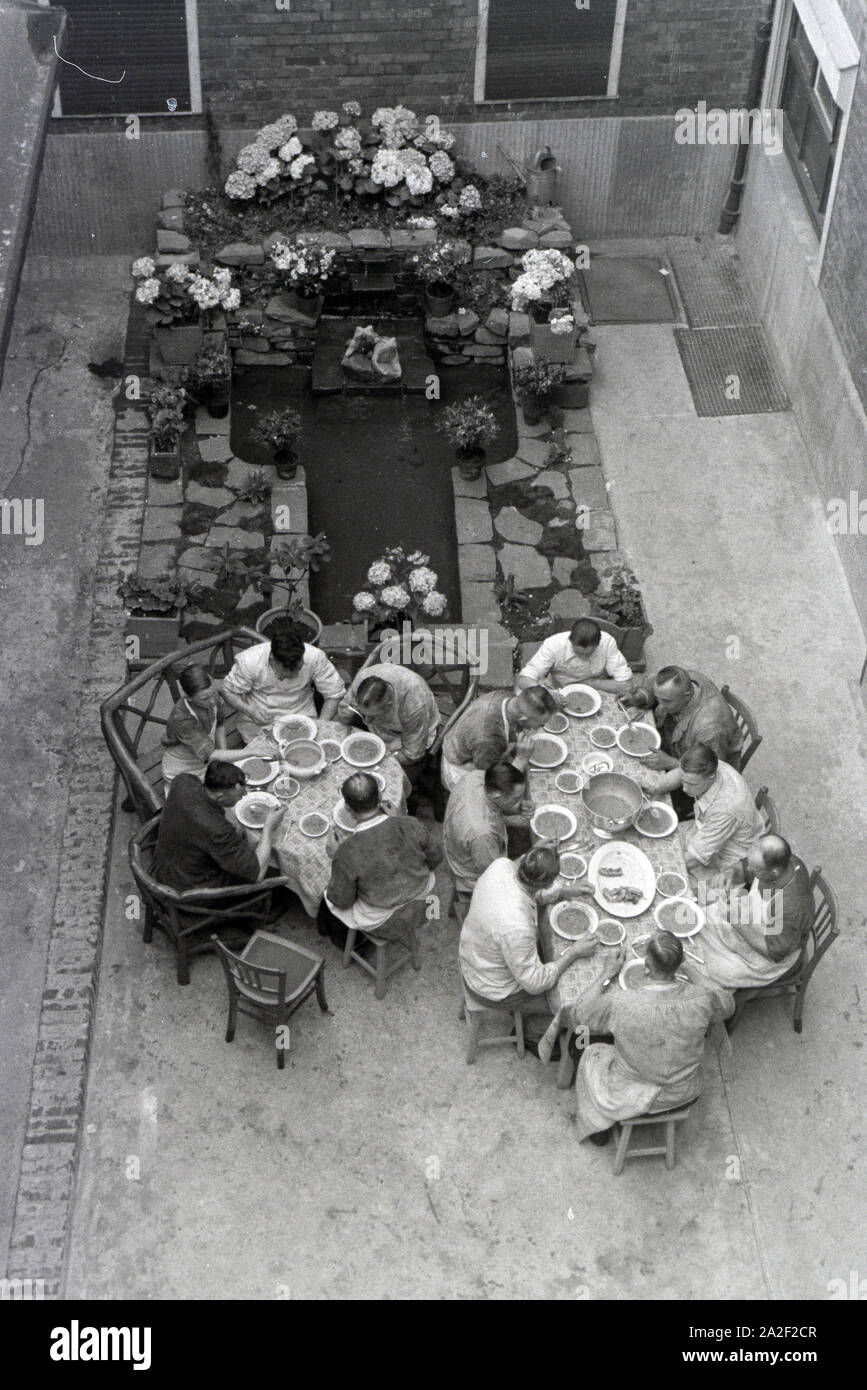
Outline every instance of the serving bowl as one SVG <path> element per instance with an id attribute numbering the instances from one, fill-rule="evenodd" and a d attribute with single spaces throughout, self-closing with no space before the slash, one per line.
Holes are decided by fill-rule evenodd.
<path id="1" fill-rule="evenodd" d="M 581 793 L 582 802 L 592 827 L 606 835 L 615 835 L 631 827 L 636 816 L 644 803 L 644 795 L 640 786 L 628 776 L 610 771 L 590 777 Z"/>
<path id="2" fill-rule="evenodd" d="M 297 739 L 283 746 L 282 755 L 286 769 L 294 778 L 307 779 L 315 777 L 323 771 L 326 765 L 326 757 L 321 747 L 316 741 L 309 739 Z"/>

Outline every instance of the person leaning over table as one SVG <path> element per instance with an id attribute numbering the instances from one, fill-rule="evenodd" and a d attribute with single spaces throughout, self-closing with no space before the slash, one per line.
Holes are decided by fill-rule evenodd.
<path id="1" fill-rule="evenodd" d="M 443 846 L 446 859 L 455 883 L 455 914 L 459 922 L 463 921 L 474 888 L 480 876 L 496 858 L 508 857 L 510 824 L 521 830 L 528 826 L 528 817 L 520 813 L 527 791 L 525 772 L 509 763 L 501 760 L 484 771 L 474 770 L 461 778 L 448 800 L 443 825 Z"/>
<path id="2" fill-rule="evenodd" d="M 233 666 L 222 682 L 222 693 L 225 699 L 240 715 L 238 726 L 242 736 L 248 742 L 283 715 L 300 714 L 316 717 L 313 693 L 316 689 L 324 699 L 320 718 L 324 720 L 334 719 L 345 688 L 344 682 L 328 658 L 316 647 L 303 641 L 300 635 L 289 626 L 276 626 L 270 639 L 238 653 Z"/>
<path id="3" fill-rule="evenodd" d="M 553 695 L 542 686 L 535 686 L 512 695 L 499 691 L 490 692 L 473 701 L 445 736 L 442 749 L 442 782 L 447 791 L 452 791 L 462 776 L 474 769 L 483 770 L 504 758 L 526 772 L 532 750 L 535 732 L 542 728 L 557 708 Z"/>
<path id="4" fill-rule="evenodd" d="M 707 907 L 707 919 L 701 934 L 703 964 L 686 960 L 685 971 L 696 983 L 730 989 L 760 987 L 778 980 L 796 965 L 815 912 L 809 873 L 803 861 L 793 854 L 789 843 L 778 835 L 765 835 L 751 848 L 734 873 L 733 887 Z"/>
<path id="5" fill-rule="evenodd" d="M 613 961 L 605 964 L 598 980 L 573 1003 L 558 1010 L 539 1047 L 539 1055 L 546 1060 L 561 1029 L 567 1025 L 574 1030 L 584 1025 L 590 1032 L 612 1034 L 613 1044 L 594 1043 L 582 1050 L 576 1078 L 576 1122 L 579 1141 L 589 1138 L 595 1145 L 607 1144 L 615 1122 L 686 1105 L 701 1093 L 705 1036 L 710 1025 L 734 1013 L 733 995 L 722 989 L 710 989 L 674 977 L 684 957 L 681 942 L 668 931 L 652 936 L 645 953 L 645 978 L 638 988 L 623 990 L 613 988 L 627 952 L 624 943 Z"/>
<path id="6" fill-rule="evenodd" d="M 245 777 L 239 768 L 229 763 L 211 762 L 206 769 L 203 782 L 190 773 L 181 773 L 173 780 L 160 821 L 154 859 L 154 875 L 160 884 L 181 891 L 197 888 L 213 888 L 261 880 L 267 872 L 275 829 L 283 814 L 282 806 L 269 812 L 255 849 L 239 827 L 228 820 L 224 811 L 235 805 L 246 792 Z"/>
<path id="7" fill-rule="evenodd" d="M 646 767 L 666 775 L 654 785 L 657 793 L 669 792 L 680 820 L 692 818 L 693 810 L 692 800 L 683 794 L 679 760 L 688 749 L 700 742 L 709 746 L 722 761 L 733 764 L 737 761 L 741 738 L 733 712 L 718 688 L 710 679 L 699 672 L 672 665 L 659 670 L 654 677 L 642 676 L 633 678 L 632 689 L 621 701 L 624 707 L 651 711 L 661 738 L 661 749 L 641 759 Z"/>
<path id="8" fill-rule="evenodd" d="M 516 678 L 516 692 L 537 684 L 553 689 L 556 699 L 562 704 L 558 691 L 564 686 L 575 683 L 583 683 L 599 690 L 623 695 L 631 689 L 632 671 L 619 649 L 615 639 L 591 619 L 581 618 L 575 622 L 570 630 L 551 635 L 543 641 L 536 652 Z"/>
<path id="9" fill-rule="evenodd" d="M 690 748 L 680 760 L 683 791 L 695 800 L 695 827 L 684 835 L 684 855 L 688 871 L 694 882 L 703 884 L 706 889 L 727 883 L 744 858 L 764 834 L 764 822 L 748 786 L 741 774 L 720 759 L 709 746 L 699 743 Z"/>
<path id="10" fill-rule="evenodd" d="M 162 772 L 165 796 L 175 777 L 182 773 L 190 773 L 201 780 L 210 761 L 236 762 L 247 756 L 244 749 L 227 750 L 224 723 L 224 707 L 221 702 L 219 687 L 203 665 L 191 665 L 180 674 L 179 682 L 183 695 L 175 704 L 167 720 L 163 737 Z"/>
<path id="11" fill-rule="evenodd" d="M 574 961 L 596 951 L 595 939 L 571 944 L 556 962 L 543 963 L 538 950 L 538 905 L 593 893 L 590 885 L 567 884 L 559 877 L 560 863 L 558 851 L 549 845 L 537 845 L 516 861 L 501 857 L 494 860 L 478 878 L 460 934 L 459 956 L 462 981 L 471 999 L 483 1005 L 493 1002 L 525 1012 L 529 1016 L 544 1019 L 534 1027 L 538 1038 L 551 1018 L 545 995 Z M 533 1024 L 528 1034 L 533 1037 Z"/>
<path id="12" fill-rule="evenodd" d="M 428 751 L 435 741 L 441 717 L 433 694 L 424 678 L 413 670 L 395 663 L 375 664 L 359 672 L 338 708 L 337 718 L 345 724 L 351 724 L 355 715 L 359 716 L 369 730 L 379 736 L 402 767 L 410 783 L 414 785 L 426 766 Z"/>

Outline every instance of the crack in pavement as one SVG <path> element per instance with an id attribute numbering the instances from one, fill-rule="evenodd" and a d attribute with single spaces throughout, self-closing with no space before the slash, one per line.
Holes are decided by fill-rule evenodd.
<path id="1" fill-rule="evenodd" d="M 11 476 L 4 484 L 4 491 L 7 493 L 25 465 L 32 441 L 32 404 L 37 387 L 44 372 L 61 366 L 69 346 L 69 340 L 60 336 L 60 350 L 57 356 L 39 366 L 33 378 L 29 388 L 24 406 L 24 417 L 26 428 L 26 437 L 22 445 L 18 463 Z M 45 328 L 40 324 L 35 326 L 37 330 Z"/>

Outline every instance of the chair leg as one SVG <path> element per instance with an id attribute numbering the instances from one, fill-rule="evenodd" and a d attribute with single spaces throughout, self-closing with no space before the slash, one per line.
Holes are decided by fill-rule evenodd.
<path id="1" fill-rule="evenodd" d="M 376 941 L 375 945 L 376 957 L 375 997 L 380 1000 L 385 996 L 387 987 L 387 942 Z"/>
<path id="2" fill-rule="evenodd" d="M 463 1021 L 466 1017 L 466 1007 L 465 1003 L 462 1003 L 459 1010 L 458 1019 L 459 1021 Z"/>
<path id="3" fill-rule="evenodd" d="M 281 1033 L 279 1025 L 275 1030 L 275 1048 L 277 1055 L 277 1067 L 282 1071 L 285 1067 L 285 1053 L 288 1050 L 280 1045 Z"/>
<path id="4" fill-rule="evenodd" d="M 796 1034 L 801 1034 L 803 1027 L 803 1013 L 805 998 L 805 991 L 802 987 L 795 990 L 795 999 L 793 1019 L 793 1026 Z"/>
<path id="5" fill-rule="evenodd" d="M 631 1123 L 627 1122 L 621 1125 L 615 1156 L 613 1173 L 616 1177 L 622 1173 L 625 1162 L 626 1154 L 632 1132 L 633 1127 Z"/>
<path id="6" fill-rule="evenodd" d="M 229 1013 L 225 1041 L 232 1042 L 235 1036 L 237 1016 L 237 997 L 233 993 L 229 1006 Z"/>
<path id="7" fill-rule="evenodd" d="M 515 1010 L 513 1015 L 516 1037 L 516 1046 L 517 1056 L 522 1059 L 525 1057 L 525 1043 L 523 1025 L 523 1017 L 519 1010 Z"/>
<path id="8" fill-rule="evenodd" d="M 421 949 L 419 935 L 417 928 L 413 926 L 409 930 L 409 945 L 412 967 L 417 972 L 421 970 Z"/>
<path id="9" fill-rule="evenodd" d="M 316 993 L 317 1001 L 321 1011 L 325 1013 L 329 1012 L 324 988 L 324 973 L 325 969 L 324 963 L 316 977 Z"/>
<path id="10" fill-rule="evenodd" d="M 348 968 L 351 963 L 351 956 L 355 946 L 357 935 L 357 930 L 349 927 L 343 953 L 342 962 L 343 968 Z"/>
<path id="11" fill-rule="evenodd" d="M 475 1062 L 478 1054 L 478 1041 L 481 1028 L 481 1014 L 474 1011 L 467 1016 L 468 1020 L 469 1035 L 466 1058 L 467 1065 Z"/>
<path id="12" fill-rule="evenodd" d="M 665 1168 L 670 1171 L 675 1166 L 675 1133 L 676 1127 L 675 1122 L 668 1120 L 665 1125 L 666 1137 Z"/>
<path id="13" fill-rule="evenodd" d="M 186 938 L 182 936 L 178 939 L 177 948 L 177 983 L 182 986 L 188 986 L 190 979 L 189 958 Z"/>

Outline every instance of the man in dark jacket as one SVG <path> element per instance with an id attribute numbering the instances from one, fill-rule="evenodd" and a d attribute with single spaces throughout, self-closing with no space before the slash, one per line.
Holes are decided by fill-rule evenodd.
<path id="1" fill-rule="evenodd" d="M 226 818 L 225 810 L 238 802 L 247 788 L 242 770 L 232 763 L 217 762 L 208 764 L 203 782 L 192 774 L 182 773 L 173 780 L 161 818 L 155 854 L 154 873 L 159 883 L 180 891 L 197 888 L 214 888 L 244 882 L 255 882 L 264 878 L 269 862 L 274 830 L 283 813 L 282 807 L 271 811 L 264 824 L 258 844 L 254 849 L 240 829 Z"/>

